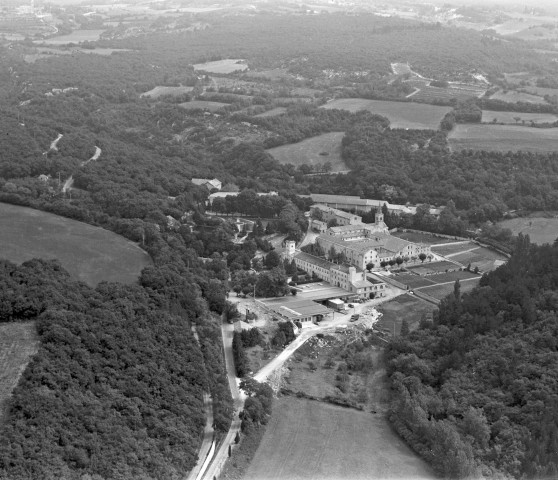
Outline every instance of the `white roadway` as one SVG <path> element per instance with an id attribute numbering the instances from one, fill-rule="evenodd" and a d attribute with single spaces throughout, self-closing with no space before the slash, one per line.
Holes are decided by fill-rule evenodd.
<path id="1" fill-rule="evenodd" d="M 350 318 L 353 313 L 360 313 L 368 308 L 376 306 L 406 292 L 392 286 L 385 292 L 386 296 L 373 299 L 361 304 L 355 303 L 348 313 L 334 313 L 333 318 L 325 319 L 318 325 L 311 324 L 304 327 L 298 337 L 292 342 L 276 357 L 258 371 L 253 378 L 260 382 L 266 381 L 273 372 L 280 367 L 309 339 L 316 334 L 321 333 L 350 324 Z M 212 480 L 218 477 L 224 462 L 228 457 L 228 450 L 240 428 L 240 421 L 238 415 L 243 410 L 244 400 L 244 395 L 238 387 L 239 380 L 236 375 L 232 350 L 232 340 L 234 332 L 234 326 L 223 321 L 221 325 L 225 360 L 228 380 L 234 403 L 234 414 L 231 426 L 224 440 L 221 444 L 208 468 L 202 474 L 200 480 Z"/>

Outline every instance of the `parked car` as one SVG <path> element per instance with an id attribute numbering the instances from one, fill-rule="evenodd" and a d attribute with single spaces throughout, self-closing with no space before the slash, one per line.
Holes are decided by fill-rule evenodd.
<path id="1" fill-rule="evenodd" d="M 353 322 L 357 321 L 359 319 L 360 315 L 358 314 L 354 314 L 353 316 L 352 314 L 350 321 Z"/>
<path id="2" fill-rule="evenodd" d="M 354 308 L 354 304 L 350 303 L 348 305 L 349 308 Z"/>

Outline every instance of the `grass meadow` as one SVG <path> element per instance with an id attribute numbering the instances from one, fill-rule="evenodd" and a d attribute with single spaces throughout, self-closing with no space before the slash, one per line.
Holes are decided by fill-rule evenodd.
<path id="1" fill-rule="evenodd" d="M 296 166 L 307 164 L 318 168 L 329 161 L 332 166 L 331 172 L 335 172 L 349 170 L 341 156 L 341 143 L 344 133 L 342 132 L 331 132 L 306 139 L 300 142 L 275 147 L 267 150 L 276 160 L 283 164 L 291 163 Z"/>
<path id="2" fill-rule="evenodd" d="M 380 479 L 390 479 L 412 478 L 416 480 L 437 478 L 433 472 L 398 436 L 392 429 L 384 416 L 309 400 L 290 397 L 280 397 L 274 401 L 273 413 L 262 441 L 245 475 L 243 480 L 300 480 L 307 479 L 336 480 L 343 478 L 354 480 L 375 478 Z"/>
<path id="3" fill-rule="evenodd" d="M 389 119 L 391 124 L 391 128 L 418 129 L 425 129 L 438 130 L 442 119 L 451 109 L 450 107 L 438 106 L 418 103 L 374 100 L 355 98 L 344 98 L 334 100 L 326 104 L 321 108 L 336 109 L 342 109 L 354 112 L 361 110 L 367 110 L 371 112 L 385 117 Z"/>
<path id="4" fill-rule="evenodd" d="M 0 203 L 0 258 L 4 258 L 18 264 L 33 258 L 58 259 L 63 267 L 75 278 L 93 286 L 102 281 L 115 281 L 125 283 L 132 283 L 136 281 L 142 269 L 151 263 L 149 256 L 134 243 L 110 231 L 49 213 L 24 207 Z"/>
<path id="5" fill-rule="evenodd" d="M 541 244 L 547 243 L 552 244 L 558 237 L 558 218 L 554 217 L 520 217 L 522 218 L 509 219 L 498 223 L 499 226 L 510 229 L 514 235 L 521 233 L 529 235 L 532 243 Z"/>

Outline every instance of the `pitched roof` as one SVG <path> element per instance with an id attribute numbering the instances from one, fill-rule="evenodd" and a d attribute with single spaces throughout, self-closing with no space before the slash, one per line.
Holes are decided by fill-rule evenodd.
<path id="1" fill-rule="evenodd" d="M 312 264 L 322 268 L 329 269 L 334 265 L 325 259 L 306 253 L 301 251 L 296 253 L 294 257 Z"/>
<path id="2" fill-rule="evenodd" d="M 361 218 L 358 215 L 350 213 L 321 204 L 316 204 L 311 206 L 311 208 L 316 208 L 322 211 L 328 212 L 335 215 L 343 218 L 352 219 L 356 217 Z"/>

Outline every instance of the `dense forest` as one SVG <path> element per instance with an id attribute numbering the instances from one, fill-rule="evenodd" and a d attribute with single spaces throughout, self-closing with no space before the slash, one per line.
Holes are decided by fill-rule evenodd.
<path id="1" fill-rule="evenodd" d="M 146 272 L 138 286 L 102 283 L 95 289 L 72 280 L 56 261 L 33 260 L 17 266 L 5 261 L 0 263 L 1 321 L 35 320 L 41 344 L 14 392 L 9 404 L 9 413 L 0 428 L 0 477 L 9 479 L 54 478 L 78 479 L 88 474 L 102 478 L 172 478 L 185 475 L 196 463 L 201 431 L 205 423 L 202 398 L 202 391 L 210 391 L 220 400 L 215 423 L 219 431 L 226 431 L 230 422 L 230 396 L 226 388 L 221 352 L 212 345 L 218 345 L 220 329 L 207 311 L 197 315 L 180 307 L 169 294 L 154 288 L 152 275 Z M 192 321 L 198 324 L 200 346 L 189 329 Z"/>
<path id="2" fill-rule="evenodd" d="M 558 406 L 556 392 L 558 365 L 557 345 L 558 331 L 558 245 L 531 246 L 528 236 L 519 235 L 511 260 L 495 271 L 483 275 L 479 287 L 469 294 L 461 294 L 459 283 L 455 285 L 453 294 L 443 301 L 433 322 L 424 321 L 418 330 L 393 340 L 386 352 L 393 395 L 390 418 L 400 434 L 441 473 L 450 478 L 478 477 L 482 474 L 489 478 L 555 478 L 558 474 Z"/>

